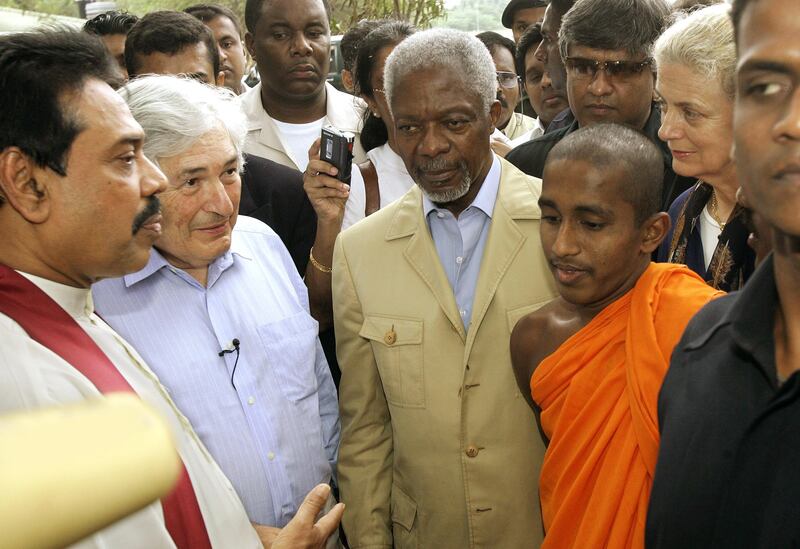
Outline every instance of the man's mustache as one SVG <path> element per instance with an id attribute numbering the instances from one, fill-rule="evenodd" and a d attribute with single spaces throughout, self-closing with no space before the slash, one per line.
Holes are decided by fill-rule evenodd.
<path id="1" fill-rule="evenodd" d="M 496 99 L 500 102 L 502 108 L 504 108 L 504 109 L 508 107 L 508 103 L 505 98 L 503 94 L 498 91 L 496 95 Z"/>
<path id="2" fill-rule="evenodd" d="M 422 162 L 417 166 L 417 170 L 421 172 L 432 172 L 448 170 L 460 167 L 460 163 L 455 163 L 443 158 L 435 158 Z"/>
<path id="3" fill-rule="evenodd" d="M 133 235 L 137 234 L 147 220 L 160 212 L 161 208 L 160 202 L 157 196 L 153 195 L 148 198 L 148 202 L 146 206 L 142 211 L 138 213 L 133 222 L 132 227 L 132 233 Z"/>

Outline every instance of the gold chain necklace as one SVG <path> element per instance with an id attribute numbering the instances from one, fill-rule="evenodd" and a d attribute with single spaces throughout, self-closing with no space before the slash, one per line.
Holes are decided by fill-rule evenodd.
<path id="1" fill-rule="evenodd" d="M 708 203 L 708 207 L 707 209 L 709 213 L 714 220 L 719 226 L 721 230 L 724 230 L 725 225 L 725 221 L 722 221 L 718 213 L 718 205 L 716 196 L 716 192 L 712 190 L 712 194 L 710 199 Z"/>

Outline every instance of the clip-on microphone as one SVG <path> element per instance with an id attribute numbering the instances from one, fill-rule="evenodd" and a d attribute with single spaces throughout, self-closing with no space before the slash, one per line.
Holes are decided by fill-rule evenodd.
<path id="1" fill-rule="evenodd" d="M 234 377 L 240 354 L 240 342 L 238 338 L 233 338 L 231 342 L 233 349 L 224 349 L 218 352 L 218 356 L 222 357 L 226 354 L 232 353 L 236 352 L 236 356 L 233 368 L 231 374 L 231 383 L 235 391 L 236 388 L 234 381 Z"/>

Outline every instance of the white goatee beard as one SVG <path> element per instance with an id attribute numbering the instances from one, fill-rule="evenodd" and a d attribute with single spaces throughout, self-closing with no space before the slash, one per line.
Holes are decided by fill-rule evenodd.
<path id="1" fill-rule="evenodd" d="M 461 183 L 457 187 L 442 191 L 428 191 L 420 184 L 417 177 L 412 178 L 425 196 L 432 202 L 439 205 L 453 202 L 465 196 L 470 190 L 472 182 L 472 178 L 468 168 L 465 162 L 461 161 L 459 165 L 460 170 L 463 175 Z"/>

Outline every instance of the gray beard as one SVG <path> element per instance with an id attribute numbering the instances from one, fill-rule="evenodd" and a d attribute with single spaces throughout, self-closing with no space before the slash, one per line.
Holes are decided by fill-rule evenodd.
<path id="1" fill-rule="evenodd" d="M 463 197 L 469 192 L 472 182 L 472 178 L 466 164 L 463 160 L 459 165 L 463 175 L 461 183 L 457 187 L 442 191 L 427 191 L 419 182 L 417 177 L 412 178 L 425 196 L 432 202 L 439 205 L 453 202 Z M 430 167 L 429 169 L 438 169 Z M 435 161 L 428 164 L 436 163 Z"/>

